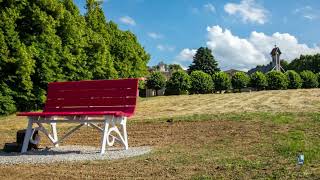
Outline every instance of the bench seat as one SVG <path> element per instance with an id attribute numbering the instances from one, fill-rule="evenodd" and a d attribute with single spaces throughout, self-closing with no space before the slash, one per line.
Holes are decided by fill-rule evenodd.
<path id="1" fill-rule="evenodd" d="M 38 116 L 43 117 L 60 116 L 99 116 L 106 115 L 121 116 L 130 117 L 134 114 L 130 113 L 127 113 L 119 111 L 90 111 L 88 112 L 21 112 L 16 115 L 21 116 Z"/>

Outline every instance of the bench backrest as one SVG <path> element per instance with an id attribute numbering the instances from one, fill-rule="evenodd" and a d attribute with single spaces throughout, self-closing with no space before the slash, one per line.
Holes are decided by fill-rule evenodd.
<path id="1" fill-rule="evenodd" d="M 47 98 L 44 110 L 44 112 L 81 112 L 104 111 L 121 111 L 126 113 L 133 114 L 135 109 L 138 92 L 138 79 L 121 79 L 117 80 L 95 80 L 85 81 L 63 82 L 57 82 L 49 83 L 48 88 Z"/>

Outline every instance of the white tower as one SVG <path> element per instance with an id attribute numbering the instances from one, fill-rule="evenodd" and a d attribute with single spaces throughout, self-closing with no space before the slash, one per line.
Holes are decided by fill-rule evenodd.
<path id="1" fill-rule="evenodd" d="M 270 54 L 271 54 L 272 58 L 272 68 L 273 66 L 272 70 L 279 71 L 285 71 L 281 66 L 280 62 L 280 58 L 281 52 L 279 48 L 279 46 L 278 48 L 275 44 L 275 48 L 273 48 Z"/>

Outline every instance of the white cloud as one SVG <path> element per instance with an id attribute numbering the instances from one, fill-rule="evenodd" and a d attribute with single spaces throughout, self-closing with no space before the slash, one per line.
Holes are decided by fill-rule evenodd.
<path id="1" fill-rule="evenodd" d="M 206 11 L 214 13 L 216 10 L 214 6 L 210 3 L 206 4 L 203 6 Z"/>
<path id="2" fill-rule="evenodd" d="M 158 46 L 157 44 L 157 49 L 161 51 L 167 51 L 171 52 L 175 50 L 175 47 L 169 45 L 165 45 L 159 44 Z"/>
<path id="3" fill-rule="evenodd" d="M 228 14 L 233 15 L 239 15 L 243 22 L 251 22 L 255 23 L 264 24 L 267 22 L 267 17 L 268 11 L 262 7 L 258 5 L 255 1 L 256 0 L 243 0 L 239 3 L 241 4 L 231 3 L 227 3 L 224 7 L 224 9 Z"/>
<path id="4" fill-rule="evenodd" d="M 309 20 L 313 20 L 319 18 L 318 10 L 314 9 L 310 6 L 303 6 L 305 7 L 295 9 L 293 12 L 295 14 L 299 15 L 304 18 Z"/>
<path id="5" fill-rule="evenodd" d="M 235 35 L 233 35 L 231 31 L 227 29 L 223 30 L 220 26 L 213 26 L 207 28 L 208 34 L 208 40 L 206 43 L 208 47 L 212 50 L 215 57 L 218 61 L 221 68 L 224 69 L 234 68 L 242 70 L 252 68 L 257 65 L 266 64 L 271 61 L 270 52 L 276 43 L 280 48 L 282 52 L 281 58 L 288 60 L 291 60 L 298 57 L 302 54 L 311 54 L 320 53 L 320 47 L 317 46 L 313 47 L 309 47 L 305 44 L 300 44 L 295 36 L 285 33 L 281 33 L 277 32 L 269 36 L 261 32 L 251 32 L 250 37 L 246 38 L 241 38 Z"/>
<path id="6" fill-rule="evenodd" d="M 149 32 L 148 35 L 150 38 L 155 39 L 159 39 L 163 38 L 163 35 L 158 33 L 153 32 Z"/>
<path id="7" fill-rule="evenodd" d="M 124 24 L 134 26 L 136 25 L 136 23 L 134 19 L 128 16 L 124 16 L 120 18 L 120 22 L 122 22 Z"/>
<path id="8" fill-rule="evenodd" d="M 180 52 L 176 58 L 177 62 L 189 62 L 191 63 L 193 59 L 193 57 L 196 53 L 197 50 L 195 49 L 191 49 L 185 48 L 187 49 L 184 49 Z"/>

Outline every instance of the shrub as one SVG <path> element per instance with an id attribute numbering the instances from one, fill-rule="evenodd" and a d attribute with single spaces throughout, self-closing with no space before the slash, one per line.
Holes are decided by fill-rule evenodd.
<path id="1" fill-rule="evenodd" d="M 188 89 L 189 89 L 191 84 L 190 80 L 190 76 L 185 72 L 183 70 L 179 70 L 175 72 L 174 72 L 169 80 L 167 81 L 166 86 L 166 90 L 165 94 L 168 95 L 173 95 L 188 94 Z"/>
<path id="2" fill-rule="evenodd" d="M 13 99 L 9 94 L 11 94 L 11 90 L 7 87 L 2 85 L 0 88 L 0 115 L 6 115 L 11 114 L 15 112 L 16 112 L 16 107 L 15 103 Z"/>
<path id="3" fill-rule="evenodd" d="M 192 73 L 191 71 L 190 77 L 191 83 L 190 92 L 194 94 L 200 94 L 211 93 L 214 87 L 214 85 L 212 79 L 209 74 L 207 74 L 201 71 L 193 71 Z"/>
<path id="4" fill-rule="evenodd" d="M 139 90 L 146 89 L 146 82 L 143 80 L 139 80 L 138 83 L 138 88 L 141 89 Z"/>
<path id="5" fill-rule="evenodd" d="M 268 85 L 268 89 L 272 90 L 287 89 L 288 84 L 288 80 L 284 73 L 277 71 L 271 71 L 266 74 Z"/>
<path id="6" fill-rule="evenodd" d="M 293 70 L 290 70 L 286 72 L 285 75 L 287 76 L 288 82 L 288 88 L 291 89 L 298 89 L 302 87 L 302 80 L 299 74 Z"/>
<path id="7" fill-rule="evenodd" d="M 166 80 L 163 74 L 159 72 L 153 72 L 147 80 L 146 86 L 151 89 L 157 90 L 156 91 L 156 96 L 157 94 L 158 96 L 157 91 L 165 87 Z"/>
<path id="8" fill-rule="evenodd" d="M 252 74 L 251 73 L 250 80 L 250 85 L 253 89 L 254 88 L 259 91 L 260 90 L 264 90 L 267 86 L 268 85 L 266 76 L 262 73 L 262 72 L 258 71 L 256 72 Z"/>
<path id="9" fill-rule="evenodd" d="M 317 72 L 318 85 L 319 89 L 320 87 L 320 71 L 318 74 Z"/>
<path id="10" fill-rule="evenodd" d="M 306 70 L 304 72 L 303 70 L 300 74 L 302 81 L 302 87 L 305 88 L 314 88 L 318 87 L 318 82 L 317 75 L 315 75 L 312 71 Z"/>
<path id="11" fill-rule="evenodd" d="M 215 91 L 220 91 L 221 94 L 222 90 L 228 90 L 230 88 L 231 84 L 231 80 L 230 76 L 226 73 L 221 71 L 222 72 L 218 72 L 212 75 L 212 79 L 215 87 Z"/>
<path id="12" fill-rule="evenodd" d="M 238 89 L 240 93 L 241 91 L 241 89 L 247 87 L 250 81 L 250 79 L 248 75 L 246 73 L 242 72 L 236 72 L 233 76 L 231 81 L 232 83 L 233 90 L 234 89 Z"/>

